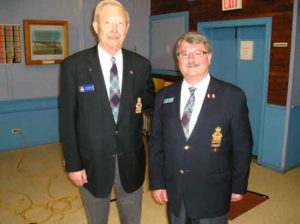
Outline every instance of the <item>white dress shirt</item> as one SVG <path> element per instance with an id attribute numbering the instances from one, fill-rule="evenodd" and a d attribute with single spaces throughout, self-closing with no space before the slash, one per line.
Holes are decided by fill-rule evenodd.
<path id="1" fill-rule="evenodd" d="M 188 84 L 185 80 L 183 80 L 181 89 L 180 108 L 180 118 L 182 117 L 185 105 L 190 96 L 189 86 L 190 88 L 191 86 L 196 88 L 195 93 L 195 101 L 192 114 L 190 119 L 189 126 L 189 136 L 193 130 L 196 123 L 202 107 L 203 103 L 207 90 L 210 80 L 210 76 L 208 73 L 205 78 L 198 83 L 194 85 L 192 85 Z"/>
<path id="2" fill-rule="evenodd" d="M 120 94 L 122 89 L 123 71 L 123 59 L 122 50 L 119 50 L 116 55 L 112 56 L 105 51 L 105 50 L 98 45 L 98 56 L 100 63 L 105 84 L 108 97 L 110 96 L 110 72 L 112 65 L 111 57 L 115 57 L 116 61 L 115 61 L 117 68 L 118 72 L 119 82 Z"/>

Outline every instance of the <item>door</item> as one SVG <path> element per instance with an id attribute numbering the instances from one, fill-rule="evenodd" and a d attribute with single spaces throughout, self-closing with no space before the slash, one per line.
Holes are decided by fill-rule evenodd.
<path id="1" fill-rule="evenodd" d="M 269 46 L 269 39 L 266 31 L 267 27 L 263 24 L 235 24 L 222 26 L 222 24 L 213 22 L 212 24 L 216 24 L 216 28 L 212 25 L 205 27 L 208 23 L 203 24 L 199 22 L 198 30 L 206 35 L 210 40 L 212 47 L 212 51 L 213 55 L 212 62 L 210 69 L 211 74 L 217 78 L 235 84 L 244 90 L 247 97 L 247 102 L 249 110 L 249 116 L 253 133 L 254 144 L 253 149 L 253 154 L 258 155 L 261 140 L 264 114 L 264 106 L 266 103 L 269 51 L 267 46 Z"/>

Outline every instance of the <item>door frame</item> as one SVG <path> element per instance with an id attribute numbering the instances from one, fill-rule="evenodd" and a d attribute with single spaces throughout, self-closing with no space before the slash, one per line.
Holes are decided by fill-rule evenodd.
<path id="1" fill-rule="evenodd" d="M 202 22 L 197 22 L 197 31 L 204 34 L 213 34 L 209 32 L 214 28 L 238 27 L 257 26 L 265 26 L 265 53 L 264 60 L 263 83 L 263 93 L 262 108 L 261 119 L 259 139 L 258 146 L 259 147 L 258 152 L 258 161 L 260 164 L 260 156 L 262 153 L 262 149 L 264 133 L 265 112 L 265 109 L 267 105 L 268 84 L 269 76 L 270 52 L 271 41 L 272 21 L 272 17 L 264 17 L 260 18 L 248 19 L 226 20 L 222 21 Z"/>

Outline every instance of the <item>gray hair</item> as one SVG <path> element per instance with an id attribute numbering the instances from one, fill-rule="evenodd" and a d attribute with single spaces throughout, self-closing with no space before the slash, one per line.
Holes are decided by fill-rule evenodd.
<path id="1" fill-rule="evenodd" d="M 127 26 L 129 26 L 130 22 L 129 14 L 125 7 L 118 1 L 116 0 L 102 0 L 102 1 L 98 3 L 99 4 L 95 7 L 94 14 L 94 22 L 98 22 L 99 16 L 104 6 L 109 5 L 121 7 L 124 10 L 126 17 Z"/>
<path id="2" fill-rule="evenodd" d="M 178 51 L 180 44 L 183 41 L 185 41 L 191 44 L 198 44 L 203 43 L 205 47 L 207 52 L 211 52 L 211 46 L 207 37 L 197 32 L 188 32 L 184 34 L 179 38 L 179 39 L 177 43 L 176 54 L 177 56 L 179 52 Z"/>

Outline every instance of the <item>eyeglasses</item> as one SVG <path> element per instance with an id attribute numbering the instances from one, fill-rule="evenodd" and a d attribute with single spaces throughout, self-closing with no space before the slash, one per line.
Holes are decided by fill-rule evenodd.
<path id="1" fill-rule="evenodd" d="M 209 52 L 197 50 L 195 51 L 188 52 L 186 51 L 178 52 L 178 56 L 183 57 L 181 58 L 187 59 L 190 55 L 196 58 L 201 58 L 205 55 L 209 53 Z"/>

